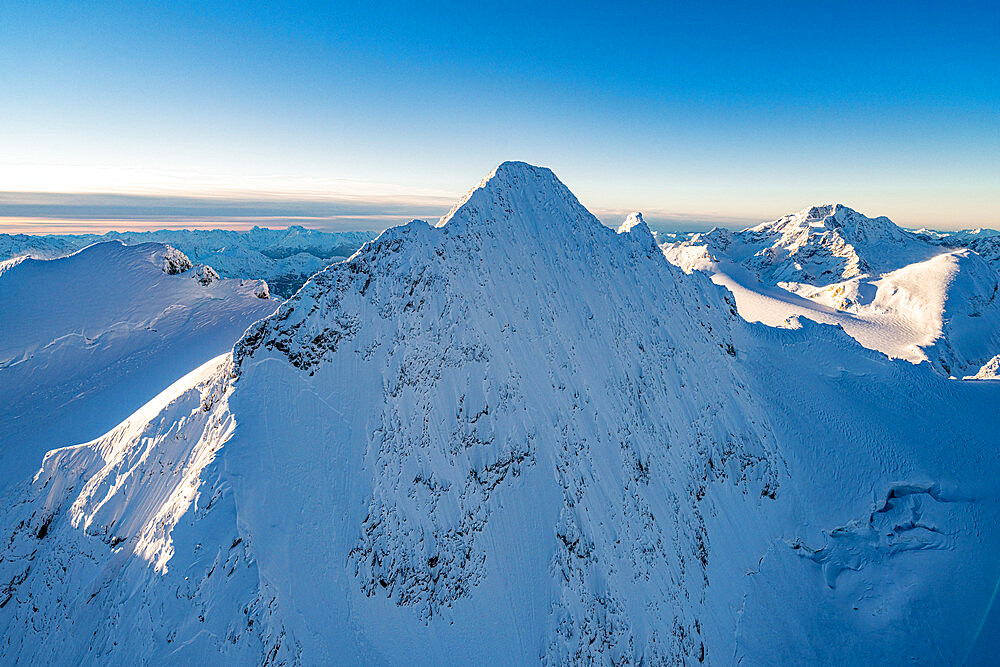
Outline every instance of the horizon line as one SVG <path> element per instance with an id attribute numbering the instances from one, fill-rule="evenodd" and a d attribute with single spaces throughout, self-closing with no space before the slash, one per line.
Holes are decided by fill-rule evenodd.
<path id="1" fill-rule="evenodd" d="M 433 221 L 447 213 L 459 197 L 423 195 L 341 195 L 277 196 L 272 192 L 227 193 L 223 195 L 111 192 L 0 191 L 0 233 L 33 235 L 155 231 L 162 229 L 225 229 L 243 231 L 258 227 L 282 228 L 296 225 L 321 231 L 380 231 L 415 219 Z M 651 228 L 660 231 L 706 231 L 714 226 L 740 230 L 766 220 L 756 216 L 737 217 L 708 213 L 683 213 L 642 208 L 644 219 Z M 605 225 L 616 228 L 634 208 L 587 208 Z"/>

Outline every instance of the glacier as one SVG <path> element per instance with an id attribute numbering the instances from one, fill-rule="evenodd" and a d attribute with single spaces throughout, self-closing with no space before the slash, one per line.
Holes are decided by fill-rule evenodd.
<path id="1" fill-rule="evenodd" d="M 616 231 L 602 225 L 548 169 L 509 161 L 500 165 L 435 225 L 419 221 L 385 231 L 347 260 L 323 268 L 271 315 L 252 324 L 239 341 L 175 382 L 104 435 L 85 443 L 52 449 L 0 503 L 0 660 L 30 664 L 442 664 L 853 664 L 986 662 L 996 654 L 1000 625 L 994 597 L 1000 580 L 1000 502 L 996 491 L 999 382 L 950 380 L 930 363 L 914 364 L 862 346 L 843 329 L 797 317 L 794 327 L 769 327 L 740 317 L 740 300 L 701 271 L 671 265 L 639 215 Z M 852 278 L 849 259 L 830 283 Z"/>

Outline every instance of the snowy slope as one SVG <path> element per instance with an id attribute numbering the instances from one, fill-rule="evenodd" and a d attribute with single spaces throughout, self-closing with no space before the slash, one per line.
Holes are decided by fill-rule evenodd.
<path id="1" fill-rule="evenodd" d="M 60 257 L 97 242 L 115 240 L 131 245 L 152 242 L 165 243 L 180 250 L 194 262 L 212 266 L 223 278 L 262 279 L 267 281 L 274 295 L 285 298 L 295 292 L 312 274 L 332 261 L 348 257 L 376 234 L 363 231 L 330 233 L 294 226 L 275 230 L 256 227 L 246 232 L 227 230 L 161 230 L 149 232 L 109 232 L 103 235 L 90 234 L 33 236 L 0 234 L 0 260 L 24 256 L 45 259 Z"/>
<path id="2" fill-rule="evenodd" d="M 721 229 L 661 245 L 669 261 L 687 271 L 703 271 L 735 293 L 741 314 L 747 319 L 781 327 L 789 317 L 802 316 L 818 322 L 839 325 L 866 347 L 916 363 L 927 360 L 942 373 L 959 377 L 973 373 L 1000 350 L 1000 274 L 975 252 L 943 246 L 926 235 L 900 229 L 885 217 L 870 219 L 840 204 L 814 207 L 737 233 Z"/>
<path id="3" fill-rule="evenodd" d="M 3 530 L 10 538 L 0 563 L 0 610 L 5 661 L 29 664 L 175 664 L 175 654 L 187 656 L 189 663 L 215 662 L 221 657 L 233 665 L 240 649 L 259 664 L 272 648 L 259 634 L 269 621 L 271 600 L 258 597 L 262 587 L 247 544 L 224 518 L 232 509 L 232 495 L 222 486 L 207 487 L 199 479 L 212 469 L 215 451 L 233 430 L 233 418 L 224 415 L 231 355 L 213 358 L 169 387 L 103 438 L 91 444 L 55 450 L 46 457 L 34 487 L 48 489 L 47 498 L 34 504 L 12 505 L 7 511 Z M 32 582 L 31 606 L 23 604 L 23 583 Z M 219 573 L 208 582 L 205 572 Z M 32 631 L 26 633 L 22 624 L 30 624 Z M 144 636 L 129 635 L 139 628 Z"/>
<path id="4" fill-rule="evenodd" d="M 41 455 L 52 447 L 83 442 L 104 433 L 180 376 L 230 348 L 250 323 L 272 313 L 278 302 L 267 298 L 267 285 L 261 281 L 223 280 L 209 267 L 194 267 L 181 252 L 156 242 L 126 247 L 119 242 L 104 242 L 57 260 L 18 259 L 0 265 L 0 424 L 0 484 L 25 477 L 36 469 Z"/>
<path id="5" fill-rule="evenodd" d="M 618 234 L 598 223 L 548 169 L 504 162 L 435 227 L 419 222 L 389 230 L 349 260 L 318 273 L 273 316 L 252 326 L 234 350 L 178 382 L 110 433 L 90 443 L 51 452 L 29 488 L 19 490 L 0 510 L 0 656 L 41 663 L 412 664 L 599 664 L 950 663 L 993 652 L 1000 625 L 992 610 L 1000 534 L 996 439 L 1000 382 L 960 383 L 860 347 L 837 329 L 805 322 L 798 330 L 770 328 L 740 319 L 729 294 L 698 273 L 686 275 L 667 263 L 644 223 Z"/>

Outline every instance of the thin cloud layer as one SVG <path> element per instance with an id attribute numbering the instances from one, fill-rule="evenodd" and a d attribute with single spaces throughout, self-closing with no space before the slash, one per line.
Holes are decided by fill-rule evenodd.
<path id="1" fill-rule="evenodd" d="M 354 197 L 348 196 L 281 198 L 262 196 L 193 196 L 76 193 L 0 192 L 0 233 L 25 233 L 96 232 L 111 230 L 139 230 L 165 228 L 213 228 L 246 229 L 256 226 L 279 227 L 298 225 L 327 230 L 381 230 L 414 218 L 435 219 L 447 211 L 453 202 L 451 198 L 430 196 Z"/>
<path id="2" fill-rule="evenodd" d="M 377 231 L 415 219 L 435 220 L 448 211 L 457 197 L 430 195 L 379 195 L 277 196 L 266 193 L 199 195 L 100 193 L 0 192 L 0 233 L 22 233 L 31 234 L 121 231 L 138 231 L 167 228 L 206 229 L 210 228 L 249 229 L 255 226 L 277 228 L 298 225 L 327 231 L 368 230 Z M 644 210 L 645 219 L 652 228 L 671 231 L 705 230 L 715 226 L 735 228 L 756 224 L 760 220 L 717 216 L 692 216 L 657 210 Z M 594 213 L 607 225 L 616 227 L 629 212 L 624 209 L 594 209 Z"/>

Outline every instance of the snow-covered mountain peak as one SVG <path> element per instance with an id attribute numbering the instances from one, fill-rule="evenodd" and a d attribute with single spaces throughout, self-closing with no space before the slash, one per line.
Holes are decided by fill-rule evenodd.
<path id="1" fill-rule="evenodd" d="M 807 210 L 807 219 L 811 221 L 824 219 L 830 215 L 837 208 L 844 206 L 840 204 L 826 204 L 809 207 Z"/>
<path id="2" fill-rule="evenodd" d="M 805 220 L 812 222 L 824 222 L 829 219 L 835 227 L 837 223 L 846 218 L 860 215 L 857 211 L 841 203 L 829 203 L 808 207 L 797 214 L 790 215 L 800 215 L 805 214 Z"/>
<path id="3" fill-rule="evenodd" d="M 973 376 L 970 378 L 975 379 L 1000 380 L 1000 354 L 998 354 L 980 368 L 980 370 Z"/>
<path id="4" fill-rule="evenodd" d="M 661 245 L 669 261 L 687 271 L 705 271 L 737 294 L 741 315 L 780 327 L 790 314 L 797 313 L 821 322 L 838 323 L 865 346 L 918 363 L 926 359 L 947 376 L 974 372 L 1000 348 L 1000 279 L 991 264 L 1000 254 L 1000 246 L 987 234 L 944 234 L 904 230 L 885 217 L 870 218 L 842 204 L 827 204 L 808 207 L 778 219 L 736 232 L 718 229 L 678 242 Z"/>
<path id="5" fill-rule="evenodd" d="M 685 277 L 665 262 L 644 224 L 621 236 L 592 217 L 549 171 L 515 163 L 502 166 L 468 195 L 442 227 L 415 223 L 387 231 L 348 260 L 318 273 L 272 317 L 253 325 L 235 349 L 234 416 L 240 445 L 223 451 L 226 469 L 297 469 L 310 456 L 309 469 L 350 471 L 346 486 L 328 478 L 317 515 L 336 517 L 339 527 L 323 538 L 323 581 L 333 581 L 345 562 L 348 586 L 331 605 L 303 614 L 310 624 L 339 623 L 324 651 L 340 651 L 352 663 L 353 644 L 341 641 L 348 602 L 375 615 L 365 633 L 390 663 L 403 661 L 431 636 L 468 662 L 466 633 L 480 627 L 476 651 L 539 657 L 556 665 L 638 650 L 648 656 L 704 655 L 696 613 L 707 576 L 699 486 L 717 482 L 756 504 L 773 501 L 779 466 L 754 405 L 726 402 L 744 390 L 732 367 L 739 354 L 731 337 L 741 324 L 726 296 L 701 277 Z M 530 645 L 503 631 L 483 630 L 482 621 L 512 604 L 535 621 Z M 258 427 L 278 412 L 297 416 L 310 435 L 277 434 L 281 461 L 271 461 Z M 305 571 L 317 572 L 312 555 L 290 570 L 263 551 L 256 561 L 296 587 Z M 416 621 L 386 645 L 378 628 L 387 614 Z M 272 507 L 255 502 L 239 511 L 251 523 L 271 522 Z M 631 610 L 662 631 L 654 638 L 629 631 Z M 268 486 L 294 484 L 293 497 L 312 487 L 313 480 L 259 479 Z M 247 475 L 233 490 L 263 499 L 256 475 Z M 495 586 L 508 572 L 526 573 L 505 592 Z M 719 415 L 719 434 L 699 422 L 703 414 Z M 640 536 L 649 543 L 632 549 L 616 545 Z M 628 480 L 626 489 L 602 490 L 611 479 Z M 671 587 L 680 580 L 691 586 L 691 599 Z M 681 396 L 698 407 L 690 413 L 677 406 Z M 732 472 L 717 476 L 711 465 L 732 466 Z M 251 540 L 267 550 L 268 537 Z"/>
<path id="6" fill-rule="evenodd" d="M 509 161 L 500 164 L 458 202 L 454 208 L 437 223 L 437 227 L 474 225 L 479 226 L 499 226 L 524 233 L 537 234 L 556 220 L 567 232 L 578 231 L 582 227 L 600 223 L 578 200 L 550 169 L 515 161 Z"/>
<path id="7" fill-rule="evenodd" d="M 812 206 L 773 221 L 762 223 L 751 230 L 760 233 L 779 233 L 783 235 L 802 234 L 812 235 L 833 232 L 839 234 L 845 243 L 863 243 L 885 237 L 899 238 L 907 234 L 886 217 L 870 218 L 843 204 L 834 203 Z"/>
<path id="8" fill-rule="evenodd" d="M 913 234 L 902 229 L 885 217 L 870 218 L 842 204 L 825 204 L 805 208 L 789 215 L 737 232 L 716 229 L 704 234 L 698 234 L 676 245 L 678 249 L 701 247 L 705 252 L 694 254 L 713 256 L 722 253 L 753 271 L 762 282 L 773 285 L 783 282 L 796 282 L 824 286 L 847 279 L 869 276 L 894 270 L 911 263 L 928 259 L 941 252 Z M 687 249 L 682 254 L 694 256 Z"/>
<path id="9" fill-rule="evenodd" d="M 629 232 L 635 227 L 641 225 L 645 226 L 642 213 L 638 211 L 635 211 L 628 214 L 617 230 L 619 234 Z"/>

